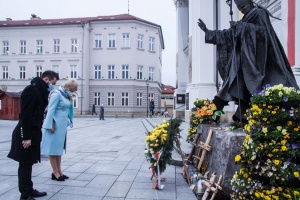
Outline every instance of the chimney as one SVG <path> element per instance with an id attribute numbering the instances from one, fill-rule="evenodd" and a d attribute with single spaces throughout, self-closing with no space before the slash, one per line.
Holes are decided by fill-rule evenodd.
<path id="1" fill-rule="evenodd" d="M 6 21 L 12 21 L 12 18 L 6 18 Z"/>
<path id="2" fill-rule="evenodd" d="M 42 19 L 35 14 L 31 14 L 31 18 L 29 19 L 33 20 L 37 20 Z"/>

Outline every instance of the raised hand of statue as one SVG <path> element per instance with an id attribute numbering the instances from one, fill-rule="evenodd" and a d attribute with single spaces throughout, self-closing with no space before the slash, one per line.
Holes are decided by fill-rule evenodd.
<path id="1" fill-rule="evenodd" d="M 200 19 L 198 19 L 198 25 L 205 33 L 208 29 L 206 28 L 206 24 Z"/>

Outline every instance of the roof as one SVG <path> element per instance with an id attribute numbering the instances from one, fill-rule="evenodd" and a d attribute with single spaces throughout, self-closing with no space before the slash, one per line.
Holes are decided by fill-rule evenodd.
<path id="1" fill-rule="evenodd" d="M 162 94 L 172 94 L 173 96 L 175 88 L 173 86 L 167 85 L 162 84 L 161 89 L 162 87 L 161 92 L 162 90 Z"/>
<path id="2" fill-rule="evenodd" d="M 6 19 L 8 20 L 0 21 L 0 27 L 8 27 L 29 26 L 35 26 L 56 25 L 61 25 L 89 23 L 95 21 L 115 21 L 130 20 L 134 20 L 138 21 L 154 26 L 158 27 L 160 30 L 160 34 L 162 38 L 162 49 L 164 49 L 164 45 L 162 31 L 161 26 L 157 24 L 148 21 L 134 16 L 129 14 L 122 14 L 118 15 L 102 16 L 92 17 L 72 18 L 51 19 L 42 19 L 38 17 L 33 17 L 29 20 L 12 20 L 9 18 Z"/>
<path id="3" fill-rule="evenodd" d="M 21 92 L 8 92 L 2 91 L 0 88 L 0 97 L 5 95 L 5 94 L 13 98 L 20 98 L 21 94 Z"/>

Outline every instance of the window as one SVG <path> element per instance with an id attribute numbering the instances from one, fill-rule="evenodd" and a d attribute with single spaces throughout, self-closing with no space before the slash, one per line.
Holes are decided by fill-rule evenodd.
<path id="1" fill-rule="evenodd" d="M 149 67 L 149 79 L 147 79 L 153 81 L 154 77 L 154 67 Z"/>
<path id="2" fill-rule="evenodd" d="M 70 73 L 70 78 L 77 78 L 77 66 L 75 65 L 71 65 L 70 67 L 71 75 Z"/>
<path id="3" fill-rule="evenodd" d="M 115 70 L 114 72 L 115 66 L 113 65 L 108 65 L 108 79 L 114 79 L 115 77 Z"/>
<path id="4" fill-rule="evenodd" d="M 54 39 L 53 41 L 54 47 L 53 52 L 56 53 L 60 53 L 60 39 Z"/>
<path id="5" fill-rule="evenodd" d="M 123 38 L 122 43 L 122 47 L 130 47 L 130 34 L 128 33 L 123 33 L 122 36 L 122 40 Z"/>
<path id="6" fill-rule="evenodd" d="M 129 98 L 129 97 L 128 93 L 122 93 L 122 106 L 128 106 Z"/>
<path id="7" fill-rule="evenodd" d="M 138 38 L 138 44 L 137 48 L 139 49 L 143 49 L 143 35 L 140 35 L 139 33 Z"/>
<path id="8" fill-rule="evenodd" d="M 94 104 L 98 106 L 100 105 L 100 92 L 96 92 L 95 94 L 94 92 Z"/>
<path id="9" fill-rule="evenodd" d="M 20 69 L 20 79 L 25 79 L 25 66 L 21 66 L 19 67 Z"/>
<path id="10" fill-rule="evenodd" d="M 59 76 L 59 65 L 52 65 L 52 70 L 58 74 Z"/>
<path id="11" fill-rule="evenodd" d="M 108 106 L 114 106 L 114 93 L 109 92 L 108 95 Z"/>
<path id="12" fill-rule="evenodd" d="M 26 54 L 26 40 L 21 40 L 20 43 L 20 54 Z"/>
<path id="13" fill-rule="evenodd" d="M 102 34 L 95 34 L 95 48 L 101 48 L 102 46 Z"/>
<path id="14" fill-rule="evenodd" d="M 96 65 L 94 66 L 95 72 L 95 79 L 101 79 L 101 66 L 100 65 Z"/>
<path id="15" fill-rule="evenodd" d="M 77 53 L 77 49 L 78 47 L 77 43 L 77 39 L 71 39 L 71 53 Z"/>
<path id="16" fill-rule="evenodd" d="M 137 93 L 137 106 L 140 106 L 141 108 L 142 104 L 142 93 Z"/>
<path id="17" fill-rule="evenodd" d="M 108 34 L 109 42 L 108 43 L 108 47 L 111 48 L 115 48 L 116 46 L 116 35 L 114 34 Z"/>
<path id="18" fill-rule="evenodd" d="M 128 79 L 129 75 L 129 66 L 127 65 L 122 65 L 122 79 Z"/>
<path id="19" fill-rule="evenodd" d="M 2 79 L 8 79 L 8 66 L 2 66 Z"/>
<path id="20" fill-rule="evenodd" d="M 42 73 L 42 66 L 40 65 L 36 65 L 36 76 L 41 77 Z"/>
<path id="21" fill-rule="evenodd" d="M 156 38 L 150 37 L 149 40 L 149 51 L 154 51 L 154 39 Z"/>
<path id="22" fill-rule="evenodd" d="M 142 66 L 138 66 L 137 71 L 137 78 L 138 80 L 142 80 L 142 69 L 143 67 Z"/>
<path id="23" fill-rule="evenodd" d="M 8 54 L 9 52 L 9 41 L 2 41 L 3 49 L 2 53 L 4 54 Z"/>
<path id="24" fill-rule="evenodd" d="M 149 101 L 154 100 L 154 93 L 149 93 L 148 95 L 148 99 Z"/>
<path id="25" fill-rule="evenodd" d="M 36 41 L 37 47 L 37 54 L 42 54 L 43 52 L 43 40 L 38 40 Z"/>

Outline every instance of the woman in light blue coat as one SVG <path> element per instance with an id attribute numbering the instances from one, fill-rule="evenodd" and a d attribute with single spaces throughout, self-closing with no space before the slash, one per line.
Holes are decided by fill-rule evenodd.
<path id="1" fill-rule="evenodd" d="M 53 171 L 51 175 L 52 180 L 63 181 L 69 177 L 63 174 L 61 168 L 61 155 L 63 154 L 63 150 L 65 146 L 66 141 L 67 127 L 72 125 L 72 116 L 73 112 L 72 99 L 73 92 L 77 91 L 78 84 L 75 80 L 71 79 L 66 82 L 63 87 L 61 86 L 51 94 L 46 117 L 44 121 L 43 126 L 44 132 L 42 142 L 41 153 L 49 156 L 49 160 Z"/>

